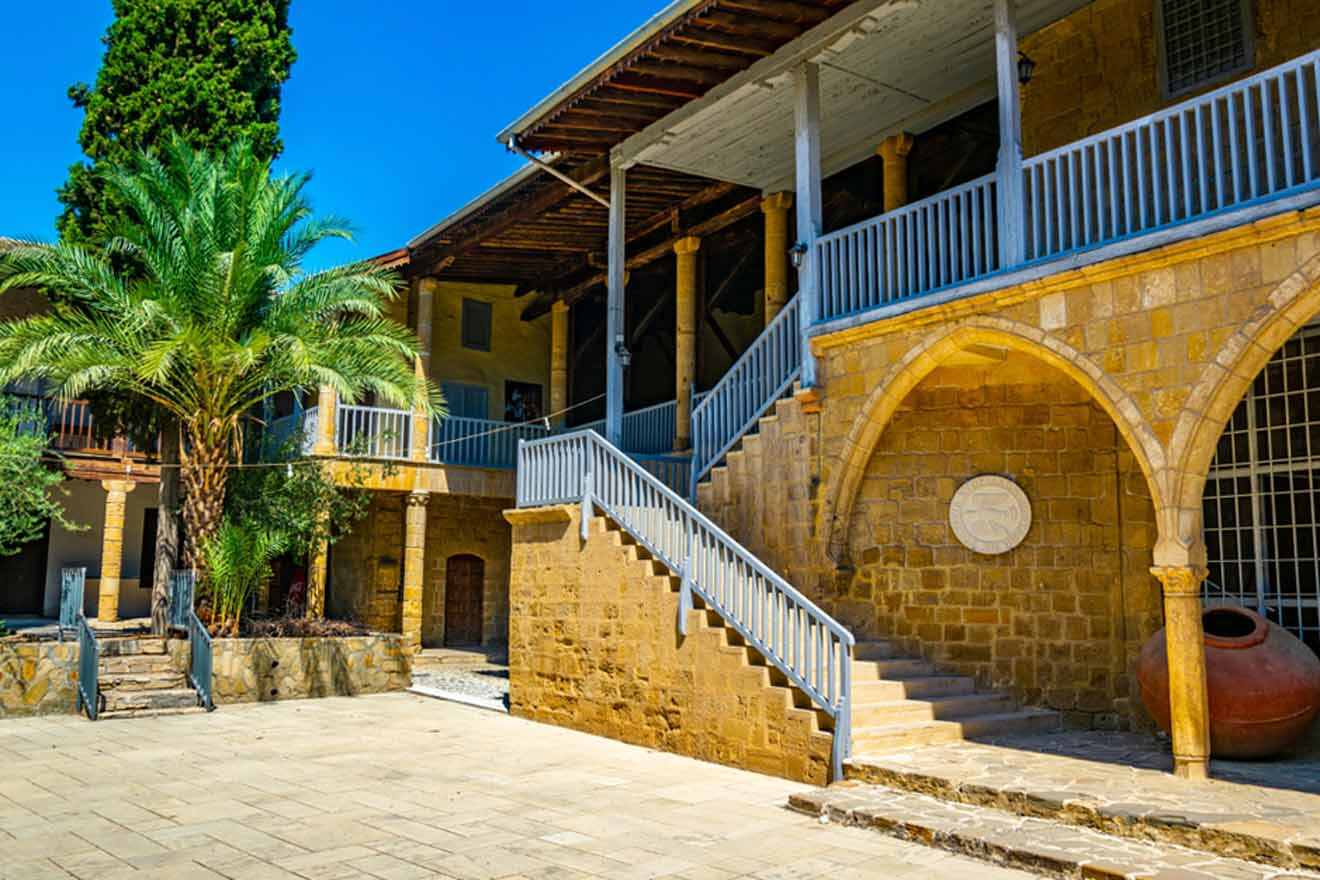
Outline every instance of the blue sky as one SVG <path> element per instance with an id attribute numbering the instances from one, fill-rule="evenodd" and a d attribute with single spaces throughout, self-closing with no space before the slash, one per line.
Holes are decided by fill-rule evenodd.
<path id="1" fill-rule="evenodd" d="M 313 171 L 311 194 L 316 210 L 348 217 L 359 232 L 354 244 L 328 244 L 312 259 L 319 265 L 369 256 L 403 245 L 408 239 L 516 169 L 520 161 L 495 142 L 495 133 L 652 15 L 665 0 L 566 0 L 553 4 L 506 0 L 500 3 L 459 4 L 453 0 L 293 0 L 293 39 L 299 58 L 284 89 L 281 168 Z M 0 235 L 52 238 L 59 207 L 54 192 L 80 154 L 76 139 L 82 117 L 65 98 L 69 83 L 94 80 L 103 47 L 99 39 L 112 18 L 110 0 L 59 0 L 49 3 L 11 3 L 0 39 L 0 104 L 6 124 L 0 138 Z"/>

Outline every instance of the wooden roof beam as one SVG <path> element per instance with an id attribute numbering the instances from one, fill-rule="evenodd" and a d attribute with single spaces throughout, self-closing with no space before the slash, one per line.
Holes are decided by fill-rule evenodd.
<path id="1" fill-rule="evenodd" d="M 813 26 L 824 21 L 833 14 L 830 10 L 789 0 L 721 0 L 721 8 L 767 16 L 771 18 Z"/>
<path id="2" fill-rule="evenodd" d="M 772 55 L 778 48 L 777 44 L 767 41 L 727 34 L 716 31 L 694 30 L 675 35 L 674 40 L 697 47 L 709 48 L 748 55 L 752 55 L 763 58 Z"/>

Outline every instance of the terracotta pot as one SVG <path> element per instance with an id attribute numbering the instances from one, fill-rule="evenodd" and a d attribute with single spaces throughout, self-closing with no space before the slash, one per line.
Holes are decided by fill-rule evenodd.
<path id="1" fill-rule="evenodd" d="M 1219 607 L 1206 610 L 1203 616 L 1205 639 L 1212 758 L 1260 758 L 1278 754 L 1297 741 L 1306 731 L 1320 710 L 1320 660 L 1307 646 L 1289 632 L 1248 609 L 1236 607 Z M 1166 635 L 1162 629 L 1144 644 L 1137 669 L 1143 703 L 1161 729 L 1169 733 L 1170 719 Z"/>

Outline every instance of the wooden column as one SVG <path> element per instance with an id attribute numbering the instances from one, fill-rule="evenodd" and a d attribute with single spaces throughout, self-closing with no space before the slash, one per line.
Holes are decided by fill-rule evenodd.
<path id="1" fill-rule="evenodd" d="M 810 348 L 808 333 L 816 318 L 816 306 L 818 269 L 815 265 L 815 242 L 822 229 L 820 114 L 819 67 L 808 61 L 797 68 L 794 75 L 795 97 L 795 167 L 798 243 L 807 249 L 799 271 L 799 315 L 802 351 L 801 385 L 805 390 L 816 386 L 816 363 Z"/>
<path id="2" fill-rule="evenodd" d="M 1019 84 L 1017 68 L 1018 52 L 1014 0 L 994 0 L 996 67 L 996 78 L 998 94 L 1000 145 L 997 169 L 997 202 L 1001 268 L 1008 268 L 1025 262 L 1025 213 Z"/>
<path id="3" fill-rule="evenodd" d="M 788 212 L 793 203 L 793 194 L 788 191 L 769 195 L 762 199 L 761 208 L 765 218 L 764 247 L 764 322 L 767 326 L 782 309 L 788 300 L 789 241 L 788 236 Z"/>
<path id="4" fill-rule="evenodd" d="M 312 451 L 313 455 L 322 456 L 334 456 L 337 452 L 335 440 L 335 432 L 337 397 L 333 389 L 328 386 L 321 386 L 318 393 L 317 432 Z"/>
<path id="5" fill-rule="evenodd" d="M 402 608 L 401 613 L 401 627 L 406 649 L 414 653 L 421 649 L 421 636 L 424 590 L 425 547 L 429 493 L 416 491 L 408 495 L 406 510 Z"/>
<path id="6" fill-rule="evenodd" d="M 96 618 L 102 622 L 113 622 L 119 620 L 118 610 L 121 581 L 125 512 L 127 495 L 134 490 L 136 483 L 130 480 L 109 480 L 101 482 L 106 494 L 101 559 L 98 604 Z"/>
<path id="7" fill-rule="evenodd" d="M 1209 719 L 1204 638 L 1202 619 L 1201 585 L 1208 573 L 1204 568 L 1188 566 L 1152 567 L 1152 572 L 1163 586 L 1169 686 L 1171 729 L 1175 775 L 1190 779 L 1204 779 L 1208 777 L 1209 749 Z"/>
<path id="8" fill-rule="evenodd" d="M 608 283 L 606 337 L 606 439 L 617 447 L 622 443 L 623 391 L 623 370 L 621 353 L 626 344 L 625 334 L 624 301 L 626 284 L 625 171 L 620 165 L 611 164 L 611 177 L 608 234 Z"/>
<path id="9" fill-rule="evenodd" d="M 885 138 L 876 151 L 883 161 L 884 210 L 886 213 L 899 209 L 908 203 L 908 164 L 907 159 L 914 142 L 913 136 L 905 132 Z"/>
<path id="10" fill-rule="evenodd" d="M 568 368 L 569 364 L 569 333 L 570 307 L 561 300 L 556 300 L 551 306 L 551 330 L 550 413 L 562 413 L 568 408 L 569 392 Z M 562 426 L 565 421 L 565 415 L 556 415 L 553 420 L 554 426 Z"/>
<path id="11" fill-rule="evenodd" d="M 683 451 L 691 448 L 692 387 L 696 377 L 697 353 L 696 347 L 698 274 L 697 256 L 702 240 L 696 236 L 687 236 L 674 243 L 674 250 L 677 257 L 676 278 L 676 341 L 675 364 L 676 403 L 674 451 Z"/>

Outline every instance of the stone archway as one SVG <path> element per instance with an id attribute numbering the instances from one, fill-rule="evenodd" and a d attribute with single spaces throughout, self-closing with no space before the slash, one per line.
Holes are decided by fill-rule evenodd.
<path id="1" fill-rule="evenodd" d="M 900 404 L 926 376 L 953 354 L 977 345 L 999 347 L 1033 356 L 1078 383 L 1113 420 L 1144 473 L 1159 521 L 1168 496 L 1161 490 L 1166 459 L 1164 449 L 1131 397 L 1094 362 L 1064 341 L 1030 325 L 999 317 L 977 316 L 939 327 L 890 367 L 856 415 L 843 448 L 841 470 L 830 482 L 815 525 L 827 558 L 837 564 L 846 562 L 847 535 L 853 506 L 865 469 L 887 424 Z"/>

